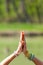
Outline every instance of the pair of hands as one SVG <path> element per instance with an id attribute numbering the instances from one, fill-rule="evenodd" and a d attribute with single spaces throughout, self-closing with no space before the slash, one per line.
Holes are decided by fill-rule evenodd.
<path id="1" fill-rule="evenodd" d="M 18 55 L 22 52 L 25 54 L 26 54 L 27 50 L 25 38 L 24 32 L 21 32 L 20 39 L 18 47 L 16 51 Z"/>

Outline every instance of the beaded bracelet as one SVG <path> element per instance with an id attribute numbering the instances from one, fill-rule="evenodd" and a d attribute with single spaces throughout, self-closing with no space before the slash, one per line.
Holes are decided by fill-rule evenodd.
<path id="1" fill-rule="evenodd" d="M 31 55 L 27 58 L 30 60 L 33 60 L 35 56 L 33 54 L 29 54 Z"/>
<path id="2" fill-rule="evenodd" d="M 27 50 L 25 53 L 25 55 L 29 60 L 33 60 L 34 56 L 35 57 L 32 53 L 31 55 Z"/>

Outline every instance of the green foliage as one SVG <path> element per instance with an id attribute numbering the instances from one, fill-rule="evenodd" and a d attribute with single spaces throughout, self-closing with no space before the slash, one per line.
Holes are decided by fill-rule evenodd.
<path id="1" fill-rule="evenodd" d="M 35 22 L 39 22 L 39 23 L 43 22 L 43 0 L 9 0 L 9 2 L 5 2 L 8 0 L 0 0 L 0 19 L 1 17 L 6 19 L 8 16 L 10 19 L 13 18 L 17 19 L 17 16 L 19 19 L 19 16 L 22 20 L 25 19 L 27 20 L 28 18 L 28 21 L 33 22 L 31 23 Z M 9 7 L 9 12 L 7 11 L 8 9 Z M 8 5 L 8 6 L 7 7 L 7 5 Z M 25 18 L 25 16 L 26 16 L 26 17 Z"/>

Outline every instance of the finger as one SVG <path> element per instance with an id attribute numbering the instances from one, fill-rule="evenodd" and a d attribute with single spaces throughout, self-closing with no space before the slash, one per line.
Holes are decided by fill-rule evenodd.
<path id="1" fill-rule="evenodd" d="M 20 41 L 22 45 L 22 50 L 24 46 L 26 47 L 25 35 L 24 32 L 21 32 L 20 39 Z"/>
<path id="2" fill-rule="evenodd" d="M 26 49 L 26 45 L 25 41 L 22 41 L 22 49 Z"/>
<path id="3" fill-rule="evenodd" d="M 18 52 L 21 52 L 22 48 L 21 44 L 20 43 L 17 49 Z"/>
<path id="4" fill-rule="evenodd" d="M 20 39 L 20 41 L 24 41 L 25 40 L 24 33 L 25 32 L 21 32 Z"/>
<path id="5" fill-rule="evenodd" d="M 22 42 L 19 42 L 19 45 L 17 50 L 19 51 L 19 52 L 23 50 L 24 46 L 24 41 L 20 41 Z"/>
<path id="6" fill-rule="evenodd" d="M 26 42 L 22 41 L 22 50 L 24 47 L 25 43 Z"/>
<path id="7" fill-rule="evenodd" d="M 24 32 L 21 32 L 20 39 L 19 45 L 18 47 L 19 51 L 21 48 L 23 50 L 25 47 L 26 49 L 26 44 Z"/>

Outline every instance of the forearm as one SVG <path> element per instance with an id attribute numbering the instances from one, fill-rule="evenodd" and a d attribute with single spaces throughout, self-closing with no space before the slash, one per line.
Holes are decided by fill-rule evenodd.
<path id="1" fill-rule="evenodd" d="M 34 57 L 32 61 L 37 65 L 43 65 L 43 62 L 38 59 L 35 57 Z"/>
<path id="2" fill-rule="evenodd" d="M 16 53 L 12 53 L 11 55 L 4 59 L 1 63 L 1 65 L 7 65 L 18 55 Z"/>
<path id="3" fill-rule="evenodd" d="M 33 62 L 34 62 L 35 65 L 43 65 L 43 62 L 36 58 L 33 54 L 29 54 L 27 50 L 27 52 L 25 54 L 26 57 Z"/>

